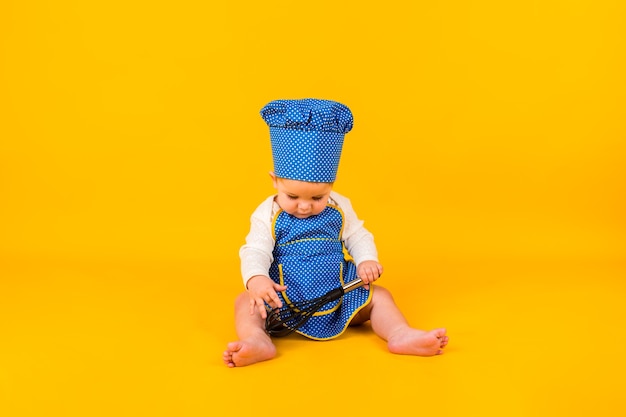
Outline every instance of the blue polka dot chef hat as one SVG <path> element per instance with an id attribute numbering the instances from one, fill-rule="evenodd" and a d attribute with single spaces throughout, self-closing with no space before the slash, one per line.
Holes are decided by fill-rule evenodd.
<path id="1" fill-rule="evenodd" d="M 344 136 L 353 128 L 353 117 L 349 107 L 334 101 L 308 98 L 297 100 L 275 100 L 264 106 L 260 112 L 262 117 L 269 127 L 274 167 L 276 177 L 312 182 L 325 182 L 330 183 L 335 181 L 343 144 Z"/>

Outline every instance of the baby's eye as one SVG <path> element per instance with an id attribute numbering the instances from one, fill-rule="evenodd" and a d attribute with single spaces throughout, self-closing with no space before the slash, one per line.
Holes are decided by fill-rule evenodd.
<path id="1" fill-rule="evenodd" d="M 316 201 L 321 201 L 323 197 L 313 197 L 313 200 Z"/>
<path id="2" fill-rule="evenodd" d="M 292 200 L 295 200 L 299 197 L 291 195 L 287 195 L 288 198 Z"/>

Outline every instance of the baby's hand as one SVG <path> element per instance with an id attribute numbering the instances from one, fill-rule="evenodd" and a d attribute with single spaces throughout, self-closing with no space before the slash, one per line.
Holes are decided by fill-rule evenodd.
<path id="1" fill-rule="evenodd" d="M 273 282 L 269 277 L 258 275 L 249 279 L 247 286 L 250 299 L 250 314 L 253 315 L 257 309 L 263 319 L 267 318 L 265 303 L 267 303 L 273 308 L 278 308 L 282 307 L 282 303 L 279 298 L 277 292 L 286 290 L 287 286 L 282 286 Z"/>
<path id="2" fill-rule="evenodd" d="M 369 284 L 374 282 L 379 278 L 383 271 L 382 265 L 375 261 L 362 261 L 357 267 L 357 272 L 358 276 L 362 279 L 365 284 L 367 289 Z"/>

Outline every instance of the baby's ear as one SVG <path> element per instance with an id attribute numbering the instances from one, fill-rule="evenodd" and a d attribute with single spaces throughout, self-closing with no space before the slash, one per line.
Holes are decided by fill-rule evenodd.
<path id="1" fill-rule="evenodd" d="M 274 172 L 270 170 L 269 175 L 271 177 L 274 188 L 277 188 L 277 178 Z"/>

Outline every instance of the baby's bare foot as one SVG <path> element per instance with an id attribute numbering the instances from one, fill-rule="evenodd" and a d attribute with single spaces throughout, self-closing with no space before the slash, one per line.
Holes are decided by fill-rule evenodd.
<path id="1" fill-rule="evenodd" d="M 410 328 L 406 328 L 397 331 L 389 337 L 388 344 L 388 348 L 392 353 L 401 354 L 423 356 L 430 356 L 443 354 L 443 348 L 448 344 L 448 336 L 446 336 L 446 330 L 442 328 L 426 331 Z"/>
<path id="2" fill-rule="evenodd" d="M 271 359 L 276 355 L 276 350 L 274 345 L 269 341 L 239 341 L 228 343 L 227 350 L 223 352 L 223 362 L 229 367 L 238 367 L 250 365 L 259 362 Z"/>

